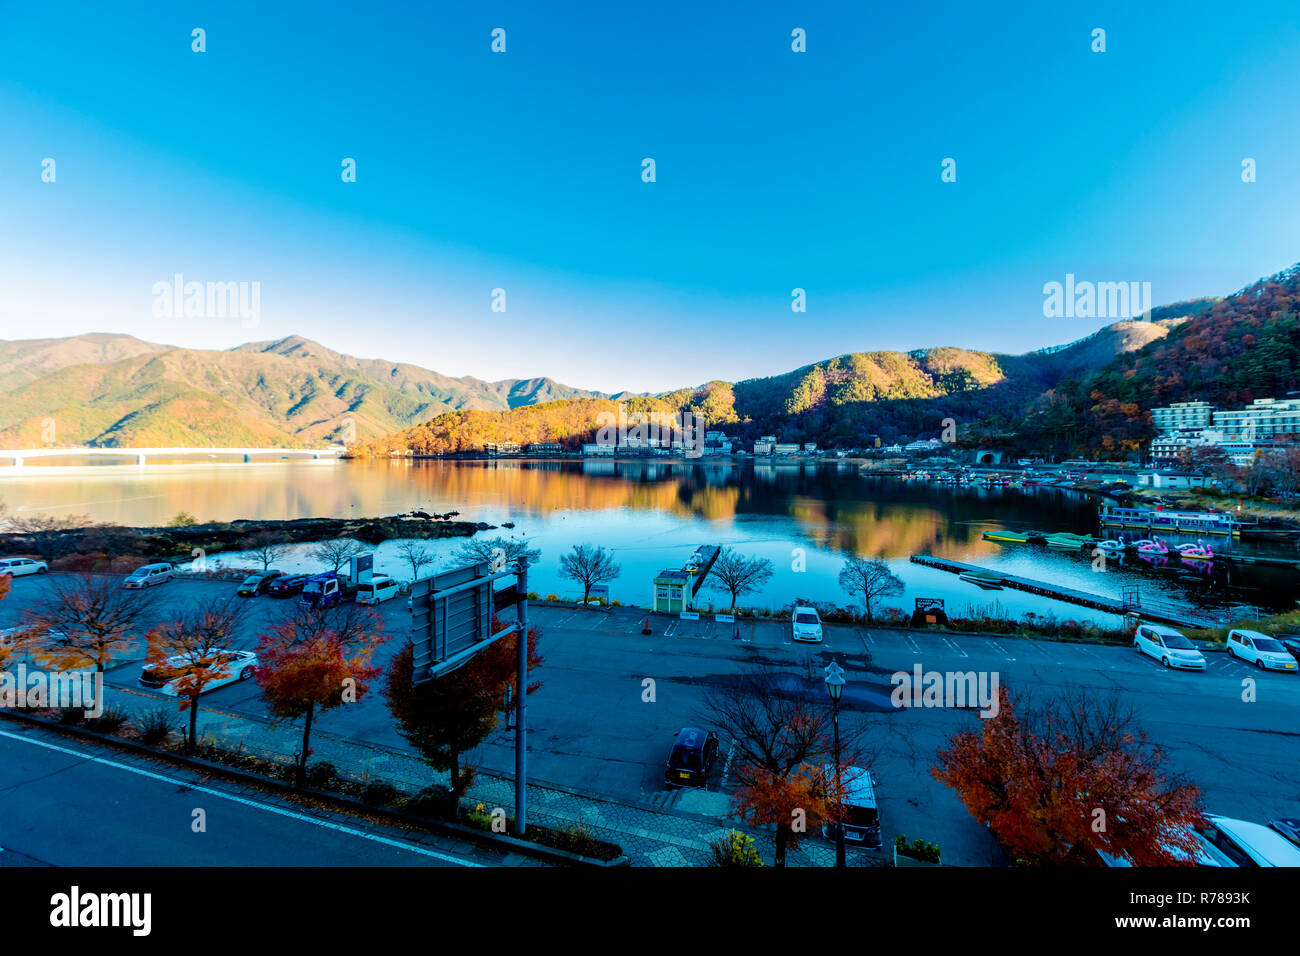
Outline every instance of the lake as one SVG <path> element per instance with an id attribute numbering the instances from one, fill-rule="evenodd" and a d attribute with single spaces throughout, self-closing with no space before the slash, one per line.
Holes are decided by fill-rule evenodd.
<path id="1" fill-rule="evenodd" d="M 579 587 L 558 577 L 559 556 L 577 542 L 613 548 L 623 573 L 610 587 L 611 599 L 647 606 L 656 571 L 681 565 L 699 544 L 721 544 L 772 560 L 776 573 L 760 595 L 742 598 L 741 605 L 780 608 L 800 599 L 846 605 L 852 601 L 835 580 L 846 554 L 885 559 L 906 585 L 905 594 L 886 603 L 910 611 L 915 597 L 943 597 L 951 614 L 994 605 L 1015 617 L 1027 612 L 1114 624 L 1113 616 L 1009 590 L 986 593 L 951 574 L 909 563 L 914 554 L 930 554 L 1112 597 L 1136 583 L 1148 594 L 1209 605 L 1244 602 L 1290 607 L 1295 575 L 1219 567 L 1209 574 L 1114 563 L 1098 574 L 1090 558 L 1027 545 L 1000 545 L 981 539 L 983 531 L 1000 528 L 1097 533 L 1097 507 L 1081 495 L 1047 488 L 991 489 L 949 486 L 865 476 L 851 462 L 543 461 L 511 460 L 486 461 L 406 460 L 183 464 L 81 467 L 32 466 L 0 476 L 0 497 L 12 512 L 37 511 L 133 525 L 161 525 L 182 510 L 202 521 L 392 514 L 417 509 L 513 527 L 485 533 L 526 539 L 543 554 L 530 575 L 531 591 L 580 597 Z M 410 579 L 392 541 L 376 548 L 376 569 Z M 278 566 L 286 570 L 315 570 L 302 545 Z M 445 566 L 461 538 L 428 543 Z M 705 590 L 699 603 L 726 607 L 730 599 Z"/>

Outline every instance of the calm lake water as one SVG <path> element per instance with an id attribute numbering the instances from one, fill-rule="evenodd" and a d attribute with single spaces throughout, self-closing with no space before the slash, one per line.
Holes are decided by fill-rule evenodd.
<path id="1" fill-rule="evenodd" d="M 1211 575 L 1111 563 L 1105 573 L 1094 572 L 1090 558 L 1026 545 L 1003 546 L 982 540 L 983 531 L 999 528 L 1096 533 L 1096 506 L 1079 495 L 1048 489 L 986 489 L 953 487 L 861 476 L 851 463 L 756 464 L 752 463 L 525 461 L 485 462 L 425 461 L 343 461 L 78 467 L 32 467 L 0 477 L 0 497 L 12 512 L 38 511 L 131 525 L 161 525 L 182 510 L 203 521 L 243 518 L 285 519 L 318 516 L 372 516 L 422 509 L 515 528 L 485 533 L 526 539 L 543 554 L 530 575 L 530 590 L 572 596 L 581 591 L 558 576 L 559 556 L 577 542 L 613 548 L 624 572 L 611 586 L 611 597 L 638 606 L 651 602 L 651 577 L 662 568 L 679 567 L 699 544 L 725 544 L 772 560 L 776 573 L 761 595 L 741 599 L 744 605 L 779 608 L 799 599 L 849 605 L 835 579 L 846 554 L 886 559 L 906 584 L 905 593 L 887 603 L 910 611 L 915 597 L 944 597 L 950 613 L 995 607 L 1016 617 L 1026 612 L 1114 623 L 1112 616 L 1014 591 L 985 592 L 947 573 L 910 564 L 912 554 L 932 554 L 1112 597 L 1136 582 L 1148 593 L 1205 604 L 1252 603 L 1291 606 L 1295 576 L 1252 577 L 1218 566 Z M 390 541 L 376 549 L 377 568 L 401 578 L 411 577 Z M 303 548 L 277 565 L 286 570 L 314 570 Z M 429 543 L 445 564 L 461 538 Z M 700 601 L 725 607 L 730 600 L 705 590 Z"/>

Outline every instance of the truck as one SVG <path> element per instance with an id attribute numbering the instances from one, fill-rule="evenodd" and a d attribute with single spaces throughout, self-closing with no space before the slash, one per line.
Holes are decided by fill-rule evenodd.
<path id="1" fill-rule="evenodd" d="M 326 608 L 354 600 L 358 590 L 358 584 L 346 575 L 332 570 L 309 577 L 303 587 L 299 600 L 303 606 L 317 608 Z"/>

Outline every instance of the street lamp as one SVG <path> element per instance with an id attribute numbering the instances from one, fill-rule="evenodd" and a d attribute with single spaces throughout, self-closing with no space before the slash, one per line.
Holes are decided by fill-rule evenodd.
<path id="1" fill-rule="evenodd" d="M 846 867 L 843 821 L 843 805 L 841 788 L 840 747 L 838 716 L 839 706 L 845 684 L 844 670 L 835 660 L 825 667 L 825 682 L 833 705 L 835 789 L 838 808 L 836 824 L 836 868 Z"/>

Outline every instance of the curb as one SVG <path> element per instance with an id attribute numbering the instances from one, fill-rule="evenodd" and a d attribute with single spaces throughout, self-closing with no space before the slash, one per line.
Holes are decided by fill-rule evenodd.
<path id="1" fill-rule="evenodd" d="M 603 861 L 506 835 L 501 835 L 451 822 L 424 817 L 391 808 L 372 805 L 352 797 L 306 787 L 298 788 L 289 783 L 198 758 L 171 753 L 74 725 L 68 725 L 9 710 L 0 710 L 1 716 L 66 735 L 92 741 L 139 755 L 161 760 L 258 788 L 272 790 L 284 795 L 307 797 L 336 805 L 345 812 L 352 810 L 372 814 L 419 829 L 456 837 L 485 847 L 516 852 L 569 866 L 608 868 L 630 866 L 630 859 L 624 854 L 610 861 Z"/>

